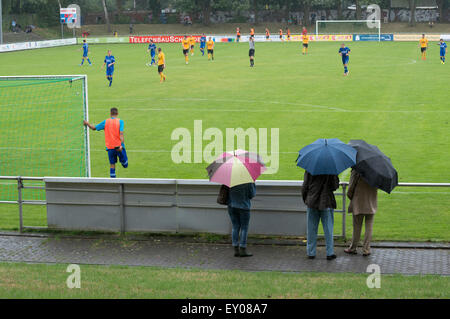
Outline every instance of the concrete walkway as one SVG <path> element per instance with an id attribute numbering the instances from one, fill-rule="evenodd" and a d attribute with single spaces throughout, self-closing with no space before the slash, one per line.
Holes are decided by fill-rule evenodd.
<path id="1" fill-rule="evenodd" d="M 379 264 L 382 273 L 419 274 L 429 274 L 450 275 L 449 263 L 450 259 L 450 250 L 443 248 L 426 249 L 406 248 L 373 248 L 371 257 L 364 257 L 360 255 L 348 255 L 343 252 L 344 247 L 335 247 L 338 258 L 332 261 L 326 261 L 324 247 L 318 247 L 316 259 L 310 260 L 306 258 L 306 246 L 294 245 L 252 245 L 248 248 L 255 256 L 248 258 L 234 258 L 231 245 L 203 243 L 191 243 L 178 240 L 162 239 L 138 240 L 122 240 L 105 237 L 98 238 L 27 236 L 22 235 L 2 234 L 0 238 L 0 262 L 70 263 L 85 264 L 118 265 L 173 267 L 213 269 L 224 269 L 256 271 L 275 271 L 298 272 L 308 271 L 323 272 L 342 272 L 365 273 L 369 264 Z"/>

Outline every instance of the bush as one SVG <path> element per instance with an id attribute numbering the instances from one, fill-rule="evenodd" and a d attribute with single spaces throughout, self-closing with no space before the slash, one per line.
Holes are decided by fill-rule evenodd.
<path id="1" fill-rule="evenodd" d="M 130 24 L 131 20 L 131 17 L 126 15 L 118 15 L 118 14 L 114 16 L 114 24 Z"/>
<path id="2" fill-rule="evenodd" d="M 248 19 L 247 17 L 243 16 L 239 16 L 241 15 L 234 17 L 227 22 L 232 23 L 246 23 Z"/>

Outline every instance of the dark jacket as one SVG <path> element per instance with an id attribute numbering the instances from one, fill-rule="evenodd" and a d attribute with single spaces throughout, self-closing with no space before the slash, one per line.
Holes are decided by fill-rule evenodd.
<path id="1" fill-rule="evenodd" d="M 339 179 L 337 175 L 316 175 L 314 176 L 307 172 L 305 172 L 304 176 L 304 180 L 302 190 L 302 194 L 303 200 L 308 207 L 319 210 L 323 210 L 327 208 L 336 208 L 336 202 L 335 197 L 333 192 L 339 188 Z"/>
<path id="2" fill-rule="evenodd" d="M 229 193 L 229 197 L 228 206 L 241 209 L 250 210 L 251 206 L 251 199 L 255 196 L 256 192 L 256 188 L 254 183 L 246 183 L 248 184 L 243 184 L 235 186 L 230 188 Z"/>

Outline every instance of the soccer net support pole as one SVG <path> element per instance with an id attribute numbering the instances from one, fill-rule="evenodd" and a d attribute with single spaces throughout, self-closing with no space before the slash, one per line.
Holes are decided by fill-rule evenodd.
<path id="1" fill-rule="evenodd" d="M 378 22 L 378 41 L 381 42 L 381 20 L 377 20 Z"/>
<path id="2" fill-rule="evenodd" d="M 2 26 L 3 22 L 2 15 L 2 0 L 0 0 L 0 45 L 3 44 L 3 30 Z"/>

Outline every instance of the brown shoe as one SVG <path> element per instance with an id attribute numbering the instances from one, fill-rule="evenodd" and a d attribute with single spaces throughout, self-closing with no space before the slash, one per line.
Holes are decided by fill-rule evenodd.
<path id="1" fill-rule="evenodd" d="M 355 250 L 353 250 L 349 248 L 345 249 L 344 248 L 344 252 L 348 254 L 351 254 L 356 255 L 357 253 L 357 251 Z"/>

